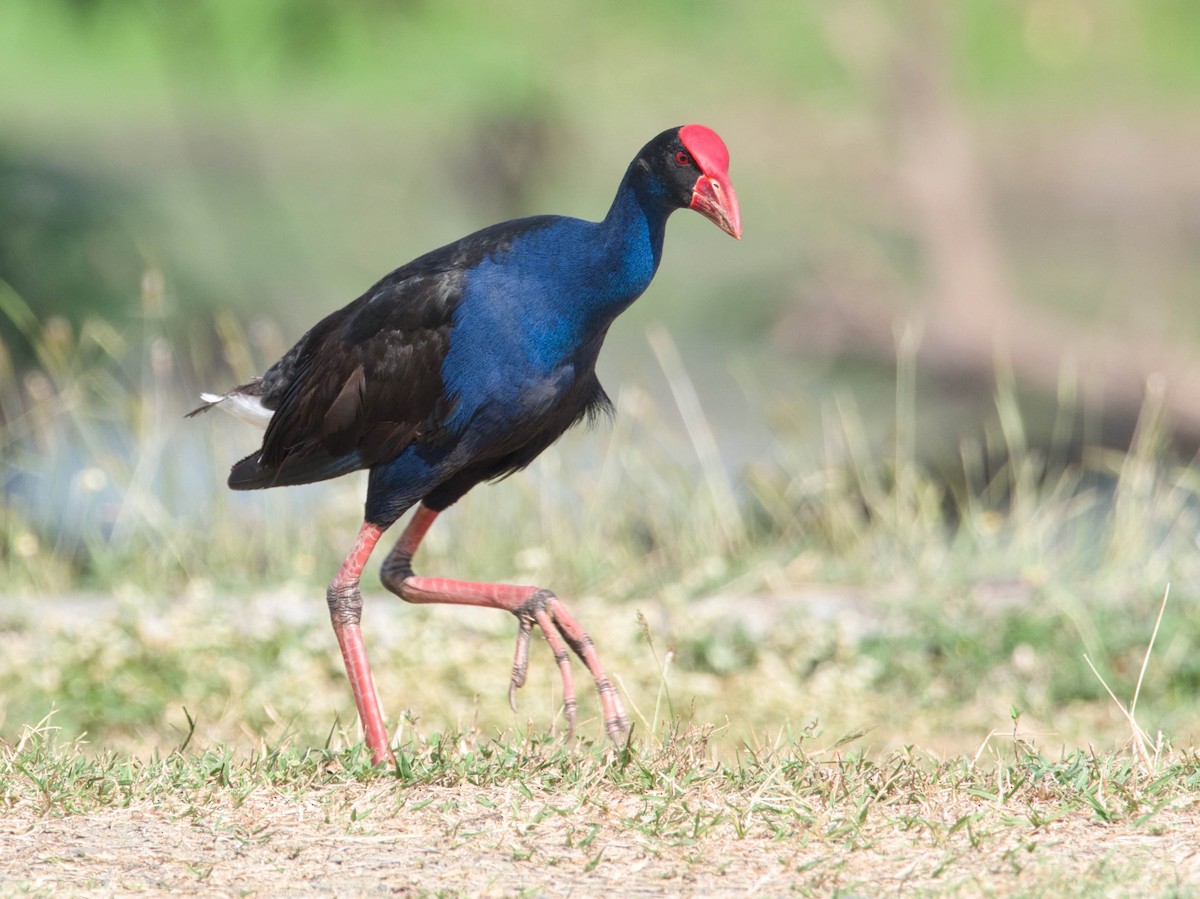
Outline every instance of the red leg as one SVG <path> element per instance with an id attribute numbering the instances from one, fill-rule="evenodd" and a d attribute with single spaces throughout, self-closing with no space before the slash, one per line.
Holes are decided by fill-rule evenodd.
<path id="1" fill-rule="evenodd" d="M 519 626 L 509 691 L 510 704 L 515 708 L 515 692 L 525 683 L 530 637 L 534 624 L 542 631 L 559 667 L 564 689 L 564 710 L 570 734 L 574 732 L 576 713 L 575 692 L 567 645 L 584 661 L 593 678 L 600 698 L 607 734 L 619 746 L 629 724 L 617 691 L 606 675 L 592 641 L 562 602 L 550 591 L 531 586 L 479 583 L 415 576 L 412 567 L 412 559 L 422 539 L 438 513 L 421 505 L 383 565 L 381 572 L 384 586 L 410 603 L 464 604 L 504 610 L 517 616 Z"/>
<path id="2" fill-rule="evenodd" d="M 367 743 L 375 764 L 385 764 L 395 761 L 389 747 L 389 738 L 360 631 L 360 621 L 363 601 L 359 587 L 361 573 L 374 547 L 383 533 L 383 529 L 366 521 L 361 528 L 354 549 L 349 554 L 328 588 L 327 598 L 333 626 L 343 657 Z"/>

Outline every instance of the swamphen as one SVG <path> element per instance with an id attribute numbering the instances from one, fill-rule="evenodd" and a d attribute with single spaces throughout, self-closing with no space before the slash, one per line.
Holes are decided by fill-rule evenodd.
<path id="1" fill-rule="evenodd" d="M 565 716 L 573 732 L 576 704 L 567 645 L 582 659 L 595 680 L 609 736 L 617 743 L 629 726 L 619 696 L 605 673 L 591 639 L 556 595 L 539 587 L 467 582 L 414 575 L 412 559 L 433 520 L 475 485 L 523 469 L 573 424 L 612 407 L 594 372 L 600 346 L 613 320 L 648 287 L 660 262 L 667 218 L 678 208 L 693 208 L 736 239 L 741 235 L 740 211 L 728 174 L 728 151 L 717 133 L 697 124 L 666 130 L 643 147 L 626 171 L 608 214 L 600 223 L 559 216 L 536 216 L 493 225 L 425 255 L 395 270 L 346 307 L 325 317 L 261 377 L 220 396 L 205 394 L 199 412 L 215 406 L 265 428 L 262 448 L 234 465 L 227 483 L 235 491 L 302 484 L 369 469 L 365 516 L 357 541 L 327 589 L 328 606 L 374 762 L 393 758 L 360 631 L 360 574 L 383 532 L 416 503 L 419 507 L 381 567 L 382 582 L 408 602 L 464 604 L 509 610 L 519 622 L 509 701 L 526 678 L 530 633 L 537 624 L 555 655 L 563 679 Z"/>

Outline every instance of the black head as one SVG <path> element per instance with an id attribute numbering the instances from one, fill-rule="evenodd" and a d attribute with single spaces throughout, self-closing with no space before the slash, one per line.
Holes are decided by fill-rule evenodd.
<path id="1" fill-rule="evenodd" d="M 655 137 L 640 151 L 633 165 L 648 174 L 647 186 L 656 193 L 661 192 L 668 203 L 674 207 L 694 209 L 712 221 L 725 232 L 736 238 L 741 236 L 740 210 L 728 173 L 729 155 L 725 144 L 715 132 L 705 126 L 693 124 L 667 130 Z"/>

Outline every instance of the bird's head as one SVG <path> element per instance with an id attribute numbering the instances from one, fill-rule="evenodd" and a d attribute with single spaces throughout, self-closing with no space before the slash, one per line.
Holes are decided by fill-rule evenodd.
<path id="1" fill-rule="evenodd" d="M 728 175 L 729 153 L 722 139 L 712 130 L 702 125 L 690 124 L 663 132 L 644 147 L 637 159 L 665 192 L 669 202 L 678 207 L 696 210 L 734 238 L 740 239 L 742 230 L 738 201 Z"/>

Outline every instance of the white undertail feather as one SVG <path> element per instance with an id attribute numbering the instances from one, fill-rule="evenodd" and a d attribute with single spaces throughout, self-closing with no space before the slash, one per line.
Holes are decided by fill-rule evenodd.
<path id="1" fill-rule="evenodd" d="M 212 404 L 238 419 L 261 428 L 265 429 L 273 416 L 273 411 L 263 406 L 260 397 L 233 392 L 225 395 L 202 393 L 201 397 L 204 402 Z"/>

